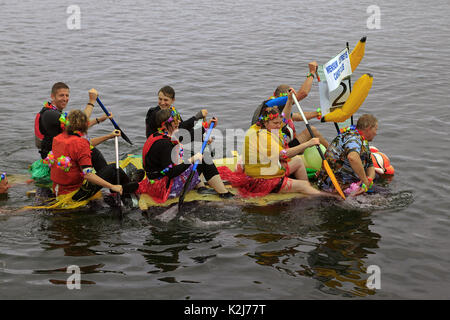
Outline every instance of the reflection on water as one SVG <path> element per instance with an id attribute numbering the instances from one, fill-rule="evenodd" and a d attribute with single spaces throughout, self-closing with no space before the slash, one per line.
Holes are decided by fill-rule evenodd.
<path id="1" fill-rule="evenodd" d="M 122 220 L 101 205 L 67 213 L 36 212 L 37 232 L 40 246 L 46 255 L 51 257 L 44 266 L 32 268 L 32 274 L 44 277 L 47 283 L 62 286 L 65 282 L 67 267 L 72 264 L 78 265 L 83 276 L 81 284 L 101 287 L 97 274 L 118 274 L 123 281 L 138 274 L 143 280 L 152 283 L 179 283 L 205 285 L 209 282 L 198 270 L 211 270 L 231 250 L 235 259 L 242 259 L 250 269 L 256 262 L 257 268 L 251 281 L 262 281 L 265 267 L 270 267 L 285 275 L 299 279 L 306 278 L 316 280 L 315 290 L 332 295 L 355 297 L 374 295 L 376 291 L 366 288 L 368 262 L 369 256 L 375 253 L 381 236 L 371 231 L 372 213 L 383 205 L 367 209 L 352 201 L 340 202 L 334 199 L 304 197 L 260 207 L 249 205 L 240 206 L 221 203 L 187 203 L 182 218 L 164 222 L 143 214 L 138 210 L 128 210 Z M 379 198 L 375 195 L 367 196 L 366 204 L 384 200 L 389 208 L 407 206 L 412 198 L 411 194 L 402 192 L 394 194 L 387 189 Z M 136 261 L 141 261 L 139 269 L 136 273 Z M 187 270 L 190 276 L 185 276 Z"/>
<path id="2" fill-rule="evenodd" d="M 40 243 L 42 248 L 47 251 L 63 250 L 63 256 L 72 257 L 81 257 L 98 256 L 103 255 L 105 250 L 110 255 L 117 254 L 113 250 L 107 249 L 103 250 L 105 245 L 101 240 L 104 236 L 105 232 L 110 233 L 113 228 L 120 227 L 120 220 L 115 216 L 111 216 L 110 213 L 104 214 L 100 207 L 94 205 L 95 211 L 92 207 L 80 210 L 74 210 L 70 212 L 50 212 L 42 211 L 40 217 L 40 222 L 39 231 L 41 236 Z M 101 263 L 86 265 L 82 265 L 81 261 L 77 265 L 81 274 L 111 273 L 124 274 L 122 271 L 104 270 L 105 264 Z M 55 275 L 60 274 L 64 278 L 68 278 L 66 260 L 58 259 L 63 266 L 52 269 L 41 269 L 33 270 L 32 274 L 41 275 Z M 55 279 L 47 279 L 51 284 L 58 285 L 67 285 L 67 280 Z M 85 279 L 80 279 L 80 285 L 93 285 L 97 282 Z"/>
<path id="3" fill-rule="evenodd" d="M 366 283 L 368 276 L 366 272 L 367 266 L 365 262 L 370 254 L 374 254 L 373 249 L 378 247 L 380 235 L 371 231 L 369 227 L 372 223 L 369 212 L 353 211 L 334 208 L 321 211 L 319 219 L 313 219 L 319 224 L 299 225 L 294 226 L 303 230 L 302 235 L 289 233 L 259 233 L 247 235 L 242 234 L 235 236 L 251 239 L 262 244 L 276 243 L 286 239 L 297 239 L 294 243 L 275 250 L 263 250 L 247 254 L 260 265 L 272 267 L 292 277 L 303 276 L 318 280 L 319 284 L 317 288 L 323 292 L 334 295 L 353 296 L 361 296 L 372 295 L 376 292 L 367 288 Z M 287 220 L 293 221 L 292 217 Z M 312 236 L 314 241 L 309 240 Z"/>
<path id="4" fill-rule="evenodd" d="M 380 235 L 371 231 L 369 226 L 373 224 L 370 218 L 370 213 L 363 213 L 356 211 L 336 211 L 328 213 L 326 222 L 319 226 L 323 234 L 319 239 L 320 243 L 316 248 L 308 253 L 308 261 L 309 267 L 304 268 L 306 272 L 312 273 L 312 277 L 319 280 L 326 288 L 321 288 L 321 290 L 333 294 L 337 294 L 341 292 L 362 296 L 369 294 L 374 294 L 374 291 L 367 289 L 366 284 L 367 277 L 365 261 L 370 254 L 374 254 L 373 249 L 378 248 L 378 243 L 381 237 Z"/>
<path id="5" fill-rule="evenodd" d="M 148 263 L 155 269 L 148 272 L 149 273 L 159 273 L 173 271 L 181 266 L 180 259 L 181 252 L 190 250 L 189 247 L 195 243 L 206 243 L 212 241 L 217 233 L 197 232 L 195 230 L 189 231 L 185 231 L 175 228 L 163 228 L 151 227 L 151 236 L 142 244 L 146 247 L 139 250 Z M 198 263 L 204 263 L 210 256 L 201 256 L 191 258 Z"/>
<path id="6" fill-rule="evenodd" d="M 225 231 L 231 234 L 232 242 L 231 247 L 235 247 L 239 239 L 248 239 L 250 243 L 241 254 L 264 267 L 271 267 L 284 274 L 294 277 L 304 277 L 317 280 L 316 289 L 327 294 L 350 297 L 374 295 L 376 291 L 366 288 L 368 259 L 377 247 L 381 236 L 369 229 L 372 224 L 371 216 L 376 206 L 368 210 L 357 206 L 351 201 L 341 202 L 328 198 L 309 198 L 305 197 L 261 207 L 245 205 L 239 208 L 218 204 L 187 204 L 182 218 L 166 222 L 155 219 L 136 210 L 128 211 L 123 221 L 104 208 L 66 213 L 42 213 L 39 220 L 41 247 L 48 252 L 62 250 L 65 257 L 92 257 L 88 263 L 80 263 L 81 274 L 112 273 L 127 275 L 127 268 L 139 256 L 150 269 L 145 270 L 148 278 L 167 283 L 202 283 L 194 279 L 177 280 L 177 270 L 203 264 L 213 263 L 222 250 L 230 248 L 219 240 Z M 412 198 L 401 194 L 386 193 L 379 197 L 391 206 L 406 206 Z M 67 266 L 61 264 L 53 268 L 34 270 L 34 274 L 54 274 L 65 273 Z M 103 257 L 119 255 L 125 265 L 106 264 Z M 50 283 L 58 285 L 66 284 L 63 280 L 49 279 Z M 84 279 L 83 284 L 96 284 L 94 280 Z M 379 198 L 372 194 L 366 203 Z M 150 275 L 160 275 L 157 279 Z"/>
<path id="7" fill-rule="evenodd" d="M 101 237 L 100 227 L 101 221 L 92 218 L 92 213 L 86 212 L 73 212 L 71 213 L 51 213 L 43 216 L 43 220 L 41 224 L 41 231 L 43 231 L 47 238 L 41 240 L 42 247 L 47 250 L 53 250 L 62 249 L 65 256 L 89 256 L 98 254 L 91 248 L 100 244 L 99 238 Z"/>

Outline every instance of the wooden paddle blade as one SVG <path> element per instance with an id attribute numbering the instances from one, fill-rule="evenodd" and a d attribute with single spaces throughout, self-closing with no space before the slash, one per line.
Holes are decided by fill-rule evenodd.
<path id="1" fill-rule="evenodd" d="M 345 200 L 346 198 L 335 176 L 326 159 L 323 160 L 323 165 L 335 188 L 343 199 Z"/>

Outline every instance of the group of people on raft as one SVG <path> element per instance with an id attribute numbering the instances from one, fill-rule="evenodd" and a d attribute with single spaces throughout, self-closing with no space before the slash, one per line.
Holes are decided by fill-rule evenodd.
<path id="1" fill-rule="evenodd" d="M 51 101 L 45 103 L 41 111 L 36 115 L 35 126 L 36 145 L 41 155 L 42 163 L 49 166 L 52 189 L 56 197 L 64 196 L 76 201 L 88 200 L 102 188 L 107 188 L 127 198 L 133 193 L 148 193 L 156 202 L 164 202 L 168 199 L 179 196 L 189 175 L 192 171 L 194 162 L 198 160 L 199 164 L 189 187 L 200 193 L 215 193 L 224 199 L 234 197 L 223 182 L 227 181 L 237 188 L 242 196 L 263 196 L 270 193 L 302 193 L 308 195 L 334 195 L 333 185 L 324 169 L 317 172 L 319 190 L 310 184 L 302 158 L 298 156 L 309 147 L 321 144 L 327 148 L 325 156 L 343 190 L 357 182 L 359 187 L 354 194 L 366 192 L 371 188 L 375 174 L 368 143 L 377 134 L 378 120 L 372 115 L 366 114 L 361 116 L 356 125 L 344 130 L 330 143 L 312 125 L 313 139 L 307 129 L 297 132 L 293 121 L 302 121 L 301 115 L 292 111 L 293 93 L 299 101 L 308 95 L 316 75 L 317 63 L 311 62 L 304 82 L 297 91 L 287 85 L 279 85 L 270 99 L 288 95 L 286 105 L 268 107 L 264 102 L 255 110 L 251 127 L 247 130 L 243 148 L 242 165 L 234 172 L 223 166 L 218 168 L 210 161 L 204 161 L 201 153 L 185 155 L 183 145 L 194 141 L 184 141 L 175 134 L 181 128 L 193 133 L 196 122 L 203 119 L 203 126 L 196 129 L 205 132 L 213 121 L 217 126 L 217 117 L 205 122 L 208 111 L 204 108 L 187 120 L 183 120 L 175 106 L 175 90 L 168 85 L 158 91 L 158 105 L 148 110 L 145 120 L 147 138 L 142 151 L 143 170 L 138 170 L 130 177 L 120 168 L 120 185 L 114 184 L 117 180 L 115 164 L 108 164 L 96 146 L 102 142 L 120 135 L 120 131 L 116 130 L 109 134 L 98 138 L 87 139 L 88 128 L 109 119 L 106 115 L 90 120 L 98 92 L 94 89 L 89 90 L 89 101 L 84 110 L 73 110 L 68 113 L 64 112 L 69 100 L 69 87 L 61 82 L 56 83 L 51 90 Z M 322 113 L 318 110 L 304 113 L 307 119 L 320 118 Z"/>

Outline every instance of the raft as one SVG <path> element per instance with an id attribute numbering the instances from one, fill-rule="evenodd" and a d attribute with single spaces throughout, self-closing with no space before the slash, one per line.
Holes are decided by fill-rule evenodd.
<path id="1" fill-rule="evenodd" d="M 285 193 L 269 194 L 262 197 L 251 197 L 247 198 L 239 197 L 239 190 L 224 182 L 229 191 L 237 196 L 229 200 L 221 198 L 216 194 L 201 194 L 194 190 L 189 191 L 185 197 L 184 202 L 221 202 L 245 205 L 263 206 L 279 202 L 288 201 L 297 198 L 302 198 L 306 196 L 299 193 Z M 322 162 L 320 156 L 315 147 L 312 147 L 305 150 L 305 152 L 300 156 L 305 164 L 310 182 L 315 181 L 315 175 L 316 171 L 321 169 Z M 138 207 L 143 211 L 147 211 L 150 207 L 167 207 L 179 202 L 179 197 L 169 199 L 163 203 L 159 203 L 155 201 L 147 194 L 141 194 L 133 197 L 133 206 Z M 394 175 L 394 169 L 391 165 L 387 156 L 383 154 L 375 147 L 371 147 L 372 155 L 377 174 L 390 175 Z M 129 175 L 134 171 L 143 168 L 141 155 L 128 154 L 126 158 L 120 161 L 120 167 Z M 232 157 L 213 160 L 216 167 L 227 166 L 230 170 L 235 171 L 240 158 L 238 152 L 232 151 Z M 35 190 L 27 192 L 27 196 L 38 196 Z M 374 159 L 383 156 L 383 162 Z M 325 152 L 325 148 L 321 145 L 322 152 Z"/>
<path id="2" fill-rule="evenodd" d="M 263 197 L 254 197 L 244 198 L 239 196 L 238 189 L 232 187 L 226 183 L 227 189 L 237 196 L 231 199 L 224 199 L 215 194 L 201 194 L 194 190 L 188 191 L 183 202 L 203 201 L 210 202 L 224 202 L 242 204 L 249 204 L 257 206 L 264 206 L 273 203 L 299 198 L 305 197 L 305 195 L 298 193 L 285 193 L 269 194 Z M 317 168 L 317 163 L 321 163 L 320 156 L 315 147 L 307 149 L 301 157 L 307 168 L 308 177 L 314 180 L 315 172 L 321 167 Z M 140 194 L 138 204 L 140 210 L 145 211 L 152 207 L 166 207 L 179 202 L 179 197 L 169 199 L 163 203 L 158 203 L 152 199 L 148 194 Z M 120 165 L 128 175 L 134 170 L 142 169 L 142 157 L 138 155 L 128 155 L 128 157 L 121 161 Z M 216 167 L 226 166 L 233 171 L 236 169 L 240 155 L 234 150 L 231 157 L 213 160 Z"/>

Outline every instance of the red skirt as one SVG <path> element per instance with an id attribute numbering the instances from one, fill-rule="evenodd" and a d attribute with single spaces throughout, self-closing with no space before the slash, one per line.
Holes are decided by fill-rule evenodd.
<path id="1" fill-rule="evenodd" d="M 139 183 L 139 187 L 137 193 L 141 194 L 145 193 L 152 197 L 153 200 L 158 203 L 164 203 L 168 199 L 173 182 L 172 180 L 167 188 L 168 177 L 167 176 L 162 179 L 158 180 L 153 180 L 155 183 L 151 183 L 149 179 L 145 178 Z"/>
<path id="2" fill-rule="evenodd" d="M 153 180 L 152 184 L 148 179 L 143 179 L 139 184 L 139 188 L 137 192 L 141 194 L 145 193 L 152 197 L 153 200 L 158 203 L 164 203 L 167 199 L 176 197 L 180 196 L 185 186 L 187 180 L 193 169 L 193 164 L 189 168 L 176 177 L 170 180 L 169 186 L 167 186 L 169 177 L 165 176 L 163 179 L 157 180 Z M 198 171 L 195 172 L 190 183 L 187 189 L 188 191 L 194 189 L 196 185 L 200 182 Z"/>
<path id="3" fill-rule="evenodd" d="M 227 166 L 222 166 L 217 168 L 219 172 L 221 179 L 229 181 L 233 187 L 238 189 L 241 196 L 244 197 L 257 197 L 264 196 L 270 193 L 276 193 L 286 186 L 288 182 L 288 174 L 282 177 L 268 179 L 258 178 L 253 178 L 246 175 L 244 171 L 240 170 L 233 172 Z"/>

